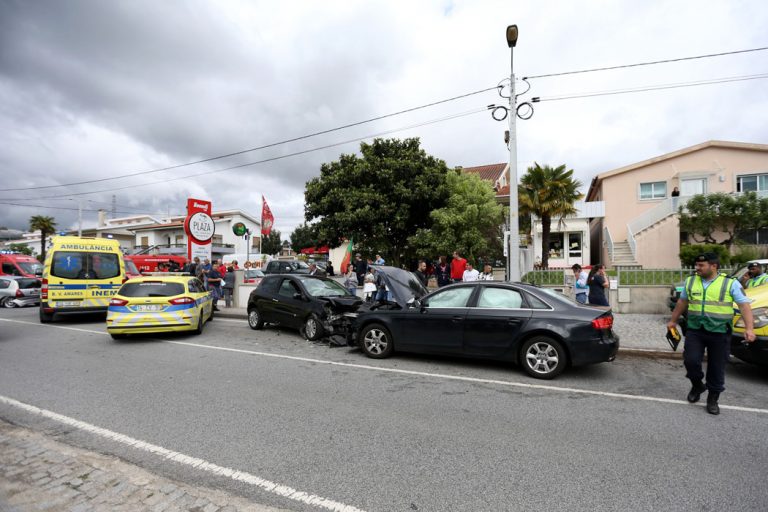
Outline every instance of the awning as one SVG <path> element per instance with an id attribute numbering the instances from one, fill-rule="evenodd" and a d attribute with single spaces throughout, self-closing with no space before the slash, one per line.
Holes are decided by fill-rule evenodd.
<path id="1" fill-rule="evenodd" d="M 304 254 L 308 255 L 315 254 L 328 254 L 329 252 L 329 247 L 327 246 L 323 246 L 321 247 L 317 247 L 305 248 L 300 251 L 300 254 Z"/>

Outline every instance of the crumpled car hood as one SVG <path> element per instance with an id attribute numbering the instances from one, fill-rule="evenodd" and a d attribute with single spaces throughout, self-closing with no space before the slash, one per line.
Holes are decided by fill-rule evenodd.
<path id="1" fill-rule="evenodd" d="M 355 297 L 320 297 L 320 300 L 327 301 L 335 313 L 352 312 L 356 311 L 363 303 L 362 299 Z"/>
<path id="2" fill-rule="evenodd" d="M 387 266 L 373 266 L 381 276 L 392 295 L 393 300 L 403 309 L 407 308 L 408 302 L 414 299 L 418 299 L 428 294 L 427 290 L 413 273 L 399 268 Z"/>

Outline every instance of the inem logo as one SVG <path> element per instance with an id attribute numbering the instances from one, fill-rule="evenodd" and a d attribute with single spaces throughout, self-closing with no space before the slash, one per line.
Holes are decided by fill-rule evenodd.
<path id="1" fill-rule="evenodd" d="M 114 295 L 115 295 L 117 290 L 95 290 L 91 292 L 91 293 L 93 297 L 108 297 Z"/>

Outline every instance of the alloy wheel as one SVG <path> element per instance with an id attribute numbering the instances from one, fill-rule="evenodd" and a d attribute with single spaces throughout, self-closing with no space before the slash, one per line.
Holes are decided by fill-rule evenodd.
<path id="1" fill-rule="evenodd" d="M 379 329 L 373 329 L 369 330 L 364 336 L 363 341 L 366 351 L 373 355 L 381 355 L 387 348 L 389 344 L 386 333 Z"/>
<path id="2" fill-rule="evenodd" d="M 558 351 L 554 346 L 547 342 L 541 342 L 533 343 L 527 350 L 525 355 L 526 363 L 535 373 L 545 375 L 554 371 L 560 363 L 560 357 Z"/>

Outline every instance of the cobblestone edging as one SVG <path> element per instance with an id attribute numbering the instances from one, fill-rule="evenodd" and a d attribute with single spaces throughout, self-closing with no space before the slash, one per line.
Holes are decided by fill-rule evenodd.
<path id="1" fill-rule="evenodd" d="M 117 512 L 122 511 L 173 512 L 177 511 L 198 512 L 277 512 L 278 509 L 250 503 L 246 500 L 221 491 L 187 485 L 164 478 L 116 458 L 73 447 L 53 440 L 40 433 L 0 421 L 0 512 L 22 512 L 43 510 L 79 512 Z"/>

